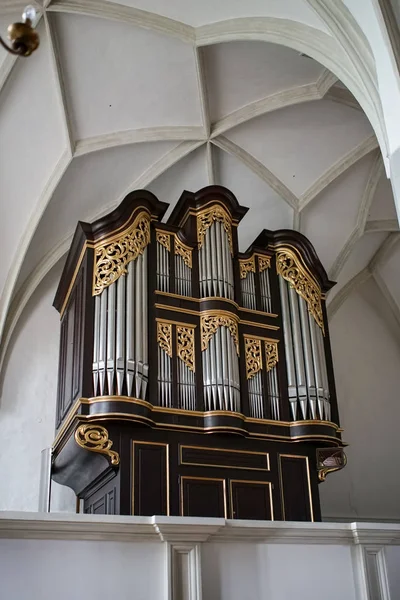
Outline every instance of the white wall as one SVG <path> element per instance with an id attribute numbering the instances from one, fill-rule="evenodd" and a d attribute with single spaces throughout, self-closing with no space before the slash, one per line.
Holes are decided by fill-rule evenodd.
<path id="1" fill-rule="evenodd" d="M 14 510 L 34 511 L 38 510 L 38 499 L 41 449 L 51 446 L 54 436 L 59 343 L 59 315 L 52 304 L 62 265 L 58 264 L 52 269 L 32 296 L 21 317 L 12 338 L 4 368 L 0 404 L 0 429 L 1 449 L 0 472 L 0 510 Z M 71 490 L 63 487 L 61 491 L 55 487 L 54 492 L 54 505 L 56 509 L 75 510 L 75 496 Z"/>
<path id="2" fill-rule="evenodd" d="M 350 546 L 321 546 L 317 544 L 312 546 L 301 545 L 232 543 L 228 545 L 219 543 L 206 543 L 202 549 L 203 596 L 205 600 L 243 600 L 248 598 L 261 599 L 286 600 L 293 598 L 308 600 L 319 599 L 323 591 L 323 600 L 336 600 L 340 598 L 355 600 L 354 580 Z"/>
<path id="3" fill-rule="evenodd" d="M 58 600 L 68 600 L 79 597 L 91 599 L 101 597 L 127 600 L 283 600 L 294 598 L 301 600 L 397 600 L 400 596 L 400 587 L 397 574 L 400 557 L 400 525 L 383 525 L 303 523 L 292 524 L 260 522 L 230 521 L 215 519 L 157 517 L 100 517 L 89 515 L 73 515 L 68 522 L 60 515 L 47 515 L 42 520 L 31 514 L 0 514 L 0 566 L 1 596 L 9 600 L 53 600 L 55 593 Z M 390 588 L 391 596 L 384 592 Z"/>
<path id="4" fill-rule="evenodd" d="M 77 598 L 85 598 L 89 600 L 96 598 L 118 598 L 118 600 L 157 600 L 163 598 L 163 585 L 164 549 L 161 545 L 141 543 L 129 544 L 122 542 L 103 542 L 52 540 L 0 540 L 0 567 L 1 597 L 8 600 L 54 600 L 71 600 Z"/>
<path id="5" fill-rule="evenodd" d="M 335 519 L 345 518 L 386 519 L 400 519 L 400 481 L 393 472 L 393 458 L 398 452 L 398 425 L 400 421 L 400 350 L 398 326 L 391 317 L 388 305 L 383 299 L 377 286 L 372 278 L 347 299 L 330 323 L 330 330 L 341 424 L 344 429 L 343 438 L 350 446 L 346 449 L 349 465 L 342 471 L 328 476 L 327 481 L 319 486 L 324 517 Z"/>

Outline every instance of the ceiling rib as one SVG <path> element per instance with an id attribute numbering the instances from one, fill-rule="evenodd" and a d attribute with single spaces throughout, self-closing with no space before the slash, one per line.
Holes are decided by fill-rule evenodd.
<path id="1" fill-rule="evenodd" d="M 149 142 L 170 141 L 206 141 L 206 137 L 202 126 L 162 126 L 160 127 L 153 127 L 120 131 L 79 140 L 76 142 L 75 147 L 74 157 L 82 156 L 89 153 L 119 146 Z"/>
<path id="2" fill-rule="evenodd" d="M 103 0 L 52 0 L 46 11 L 79 14 L 89 16 L 93 16 L 111 20 L 120 21 L 143 28 L 148 29 L 177 38 L 185 42 L 195 43 L 195 31 L 193 27 L 172 19 L 153 13 L 135 8 Z"/>
<path id="3" fill-rule="evenodd" d="M 262 115 L 291 106 L 302 103 L 312 101 L 319 100 L 323 97 L 319 91 L 315 83 L 296 86 L 292 88 L 272 94 L 249 104 L 234 111 L 213 124 L 211 128 L 211 139 L 237 126 Z"/>
<path id="4" fill-rule="evenodd" d="M 371 168 L 370 172 L 361 200 L 358 210 L 356 224 L 354 229 L 332 265 L 329 275 L 333 280 L 337 279 L 349 256 L 354 246 L 362 236 L 364 232 L 367 219 L 370 208 L 374 199 L 377 187 L 384 171 L 384 167 L 379 148 L 375 152 L 375 159 Z"/>
<path id="5" fill-rule="evenodd" d="M 385 240 L 381 245 L 370 262 L 370 269 L 374 270 L 386 262 L 390 257 L 400 242 L 400 233 L 391 233 Z"/>
<path id="6" fill-rule="evenodd" d="M 1 298 L 0 305 L 0 340 L 1 338 L 6 316 L 11 299 L 21 266 L 34 234 L 42 216 L 54 192 L 71 161 L 70 155 L 66 150 L 60 158 L 41 195 L 38 202 L 33 210 L 27 226 L 20 240 L 17 252 L 13 261 L 13 267 L 8 273 Z"/>
<path id="7" fill-rule="evenodd" d="M 253 156 L 235 143 L 223 136 L 220 136 L 212 140 L 212 143 L 233 156 L 234 156 L 244 164 L 259 177 L 264 181 L 290 206 L 296 210 L 298 207 L 298 199 L 285 185 L 281 180 L 277 177 L 266 167 Z"/>
<path id="8" fill-rule="evenodd" d="M 208 181 L 209 185 L 213 185 L 216 183 L 215 168 L 215 164 L 213 158 L 213 149 L 212 145 L 209 140 L 206 145 L 206 168 L 208 176 Z"/>
<path id="9" fill-rule="evenodd" d="M 340 291 L 333 297 L 332 301 L 328 303 L 327 307 L 328 317 L 331 319 L 336 313 L 353 291 L 365 282 L 371 275 L 375 276 L 377 268 L 386 261 L 393 252 L 400 241 L 400 234 L 393 233 L 388 236 L 380 246 L 370 261 L 368 265 L 346 283 Z M 392 297 L 392 302 L 397 305 Z M 391 296 L 389 289 L 388 291 L 389 295 Z"/>
<path id="10" fill-rule="evenodd" d="M 333 165 L 322 174 L 300 197 L 300 210 L 302 210 L 320 194 L 329 185 L 360 160 L 372 151 L 378 148 L 378 143 L 375 136 L 372 135 L 342 157 Z"/>
<path id="11" fill-rule="evenodd" d="M 208 139 L 210 135 L 210 125 L 209 104 L 205 66 L 203 51 L 201 48 L 194 47 L 194 48 L 197 82 L 198 86 L 202 118 L 204 133 L 205 137 Z"/>
<path id="12" fill-rule="evenodd" d="M 332 87 L 338 80 L 337 76 L 333 74 L 330 70 L 325 68 L 320 75 L 315 83 L 318 90 L 322 97 L 324 97 Z"/>
<path id="13" fill-rule="evenodd" d="M 326 98 L 332 101 L 340 103 L 345 105 L 351 108 L 362 112 L 362 108 L 354 97 L 349 90 L 337 86 L 333 86 L 326 95 Z"/>
<path id="14" fill-rule="evenodd" d="M 397 219 L 389 219 L 385 220 L 375 220 L 367 221 L 365 228 L 365 233 L 388 232 L 394 232 L 399 231 L 399 223 Z"/>
<path id="15" fill-rule="evenodd" d="M 50 21 L 49 17 L 45 12 L 44 16 L 46 31 L 48 37 L 51 60 L 51 64 L 53 72 L 53 76 L 56 84 L 56 90 L 66 136 L 67 148 L 71 158 L 73 155 L 75 146 L 71 119 L 68 109 L 65 88 L 63 80 L 60 58 L 56 34 L 54 29 Z"/>
<path id="16" fill-rule="evenodd" d="M 390 309 L 392 314 L 396 321 L 400 328 L 400 309 L 398 305 L 394 299 L 391 292 L 386 283 L 379 273 L 375 270 L 372 275 L 376 282 L 379 289 L 386 301 Z"/>
<path id="17" fill-rule="evenodd" d="M 327 309 L 328 319 L 332 319 L 339 309 L 351 294 L 370 278 L 372 274 L 368 266 L 363 269 L 356 275 L 349 280 L 333 298 L 327 305 Z"/>

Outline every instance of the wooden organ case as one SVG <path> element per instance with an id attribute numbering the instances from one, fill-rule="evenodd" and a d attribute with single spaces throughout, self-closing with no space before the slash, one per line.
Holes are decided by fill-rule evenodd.
<path id="1" fill-rule="evenodd" d="M 247 211 L 226 188 L 211 186 L 194 193 L 184 192 L 166 223 L 160 222 L 168 207 L 148 191 L 132 191 L 115 211 L 91 225 L 79 222 L 54 301 L 61 315 L 61 330 L 56 431 L 53 449 L 52 479 L 71 488 L 83 502 L 86 513 L 195 516 L 271 520 L 320 520 L 318 485 L 328 473 L 344 466 L 345 458 L 341 439 L 324 297 L 332 285 L 308 239 L 291 230 L 262 231 L 246 253 L 238 253 L 238 225 Z"/>

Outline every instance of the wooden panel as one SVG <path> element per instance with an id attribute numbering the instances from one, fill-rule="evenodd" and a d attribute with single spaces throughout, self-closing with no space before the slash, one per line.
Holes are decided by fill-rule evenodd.
<path id="1" fill-rule="evenodd" d="M 231 518 L 240 519 L 263 520 L 274 520 L 272 493 L 272 484 L 269 482 L 262 482 L 243 480 L 230 480 L 230 487 L 231 513 Z"/>
<path id="2" fill-rule="evenodd" d="M 180 465 L 186 465 L 231 468 L 239 469 L 269 471 L 270 467 L 268 453 L 260 452 L 243 451 L 227 449 L 201 447 L 199 446 L 188 446 L 180 445 Z"/>
<path id="3" fill-rule="evenodd" d="M 61 325 L 60 347 L 59 378 L 57 408 L 57 419 L 56 426 L 58 427 L 75 400 L 80 396 L 80 392 L 82 376 L 82 343 L 84 323 L 83 298 L 83 287 L 85 271 L 82 265 L 77 278 L 73 290 L 71 294 L 68 306 L 64 314 Z"/>
<path id="4" fill-rule="evenodd" d="M 101 494 L 100 498 L 98 493 L 94 494 L 89 500 L 85 501 L 85 505 L 84 512 L 87 514 L 116 514 L 116 501 L 115 503 L 116 495 L 116 489 L 114 486 L 110 491 Z M 97 497 L 97 499 L 93 499 Z"/>
<path id="5" fill-rule="evenodd" d="M 181 477 L 181 516 L 218 517 L 227 518 L 226 497 L 226 488 L 225 479 L 196 477 Z"/>
<path id="6" fill-rule="evenodd" d="M 133 483 L 132 492 L 132 514 L 141 516 L 164 515 L 169 515 L 169 444 L 148 442 L 133 442 L 132 459 L 132 464 L 133 472 L 132 479 Z"/>
<path id="7" fill-rule="evenodd" d="M 284 454 L 279 454 L 279 469 L 281 488 L 282 512 L 283 520 L 292 521 L 314 521 L 308 457 L 304 456 Z"/>

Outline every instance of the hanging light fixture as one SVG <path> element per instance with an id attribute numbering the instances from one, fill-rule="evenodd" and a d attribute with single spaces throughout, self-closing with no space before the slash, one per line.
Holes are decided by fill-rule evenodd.
<path id="1" fill-rule="evenodd" d="M 5 50 L 12 54 L 26 57 L 31 55 L 36 50 L 39 45 L 39 37 L 33 25 L 37 12 L 35 8 L 29 5 L 24 10 L 22 16 L 22 22 L 14 23 L 8 26 L 8 38 L 11 43 L 11 47 L 7 45 L 0 36 L 0 44 Z"/>

